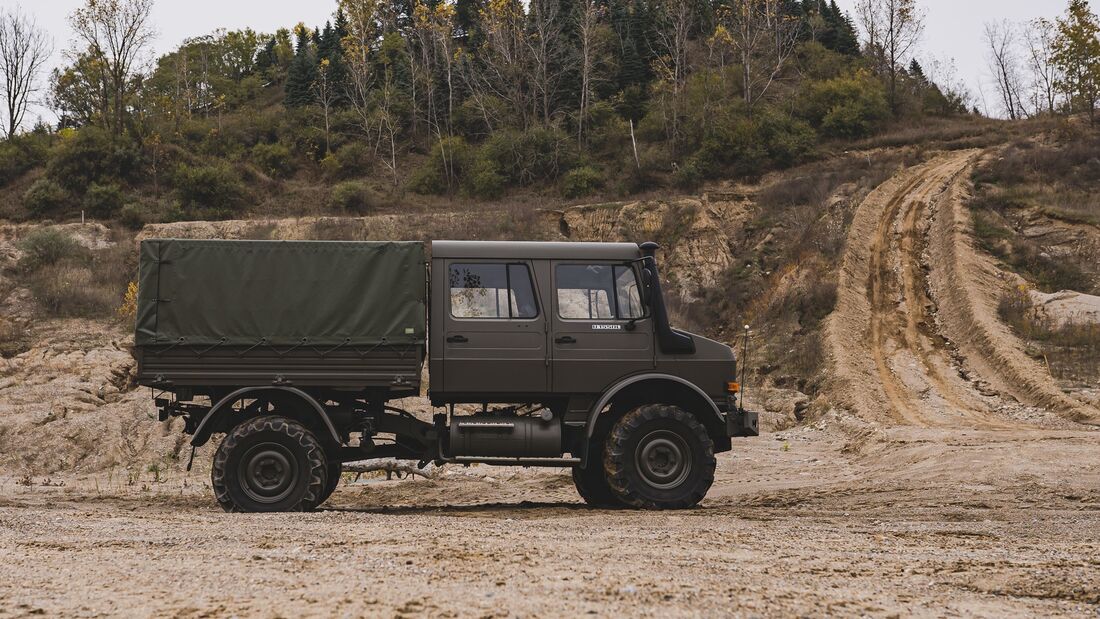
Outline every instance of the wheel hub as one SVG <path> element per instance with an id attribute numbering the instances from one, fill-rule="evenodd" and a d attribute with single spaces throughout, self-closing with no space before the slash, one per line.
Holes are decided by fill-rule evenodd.
<path id="1" fill-rule="evenodd" d="M 649 485 L 658 489 L 666 489 L 675 488 L 686 480 L 691 471 L 691 452 L 686 442 L 678 434 L 665 430 L 657 430 L 646 435 L 638 444 L 635 461 L 642 478 Z"/>
<path id="2" fill-rule="evenodd" d="M 287 497 L 294 489 L 298 476 L 298 472 L 294 456 L 285 446 L 275 443 L 264 443 L 253 447 L 246 452 L 239 467 L 239 477 L 242 482 L 242 490 L 253 500 L 263 503 L 275 503 Z"/>

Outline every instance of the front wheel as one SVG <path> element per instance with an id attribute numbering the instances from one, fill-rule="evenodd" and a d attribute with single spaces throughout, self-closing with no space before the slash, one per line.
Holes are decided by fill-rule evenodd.
<path id="1" fill-rule="evenodd" d="M 654 404 L 639 407 L 629 412 L 616 422 L 607 439 L 604 463 L 611 492 L 624 504 L 645 509 L 677 509 L 695 506 L 703 499 L 713 482 L 716 465 L 713 444 L 705 428 L 693 415 L 675 406 Z"/>
<path id="2" fill-rule="evenodd" d="M 324 450 L 315 436 L 298 422 L 280 416 L 260 416 L 242 423 L 229 432 L 216 452 L 211 472 L 212 486 L 218 502 L 227 512 L 274 512 L 311 510 L 318 505 L 328 482 Z"/>

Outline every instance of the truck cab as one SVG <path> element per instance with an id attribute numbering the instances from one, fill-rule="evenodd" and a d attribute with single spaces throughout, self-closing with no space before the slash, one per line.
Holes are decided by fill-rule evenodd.
<path id="1" fill-rule="evenodd" d="M 408 261 L 387 267 L 387 279 L 398 264 L 404 288 L 392 303 L 423 289 L 424 339 L 416 337 L 416 327 L 403 327 L 412 339 L 381 336 L 372 346 L 343 350 L 338 342 L 325 355 L 304 336 L 297 346 L 274 355 L 266 350 L 277 338 L 256 333 L 256 345 L 209 333 L 201 350 L 214 362 L 204 377 L 191 360 L 172 365 L 188 335 L 138 340 L 139 381 L 162 391 L 157 400 L 163 418 L 182 415 L 197 447 L 216 434 L 225 434 L 214 460 L 213 487 L 220 503 L 229 510 L 268 511 L 315 508 L 335 489 L 343 462 L 380 457 L 406 458 L 419 462 L 570 467 L 579 493 L 589 504 L 661 509 L 690 507 L 701 501 L 714 478 L 715 454 L 732 449 L 731 437 L 757 435 L 757 416 L 737 404 L 737 366 L 730 346 L 670 326 L 656 258 L 657 244 L 608 243 L 435 241 L 422 269 Z M 391 402 L 419 391 L 420 357 L 428 360 L 427 394 L 436 412 L 430 421 L 394 407 Z M 249 247 L 250 264 L 272 264 L 291 251 L 303 257 L 327 252 L 260 243 Z M 146 276 L 154 268 L 186 269 L 186 258 L 164 260 L 143 248 L 142 285 L 172 281 L 169 275 Z M 316 281 L 316 289 L 254 290 L 249 296 L 269 294 L 285 303 L 291 297 L 317 300 L 339 281 Z M 349 255 L 369 261 L 370 247 Z M 359 279 L 370 279 L 370 264 L 357 271 Z M 282 326 L 293 318 L 289 315 L 269 323 Z M 402 321 L 417 314 L 403 307 Z M 241 319 L 234 326 L 263 323 Z"/>

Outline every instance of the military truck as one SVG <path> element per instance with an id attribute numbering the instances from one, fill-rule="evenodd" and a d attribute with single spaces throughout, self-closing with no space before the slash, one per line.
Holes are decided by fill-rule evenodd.
<path id="1" fill-rule="evenodd" d="M 158 239 L 141 242 L 135 351 L 138 383 L 152 388 L 161 421 L 180 416 L 193 450 L 222 434 L 210 472 L 215 497 L 224 510 L 251 512 L 311 510 L 326 500 L 339 483 L 343 462 L 392 457 L 417 463 L 570 467 L 579 496 L 594 506 L 660 509 L 696 506 L 713 482 L 717 453 L 731 450 L 731 437 L 757 436 L 757 415 L 740 406 L 734 353 L 729 346 L 670 326 L 652 243 L 496 242 L 432 241 L 428 261 L 423 243 L 189 240 Z M 398 406 L 400 399 L 421 395 L 426 360 L 431 411 L 417 415 Z"/>

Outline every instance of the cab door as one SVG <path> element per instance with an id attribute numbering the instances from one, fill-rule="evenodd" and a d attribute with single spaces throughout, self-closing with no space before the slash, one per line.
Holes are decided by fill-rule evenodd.
<path id="1" fill-rule="evenodd" d="M 526 262 L 455 260 L 446 260 L 446 290 L 443 341 L 443 390 L 450 394 L 485 395 L 497 398 L 502 394 L 540 394 L 548 391 L 547 327 L 544 314 L 541 310 L 531 264 Z"/>
<path id="2" fill-rule="evenodd" d="M 553 261 L 552 266 L 551 366 L 553 390 L 558 393 L 599 393 L 621 378 L 654 369 L 653 320 L 646 315 L 641 298 L 637 268 L 632 264 L 571 261 Z"/>

